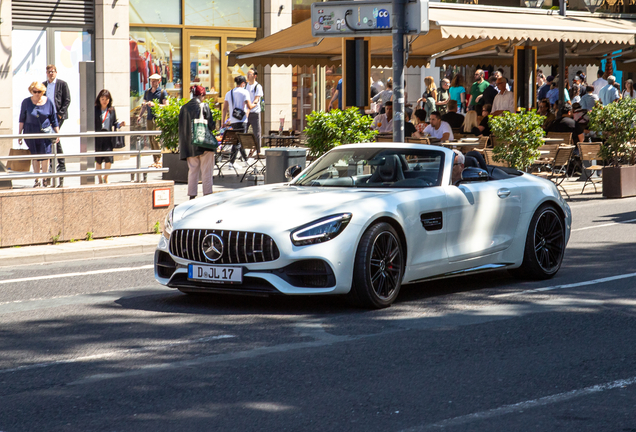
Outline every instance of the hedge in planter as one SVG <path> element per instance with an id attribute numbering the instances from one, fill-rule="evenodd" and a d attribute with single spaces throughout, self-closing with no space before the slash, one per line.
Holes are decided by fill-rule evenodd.
<path id="1" fill-rule="evenodd" d="M 506 111 L 500 116 L 490 116 L 489 123 L 492 134 L 496 137 L 498 145 L 493 149 L 493 156 L 496 161 L 502 162 L 506 162 L 512 167 L 520 170 L 524 170 L 533 164 L 540 155 L 538 148 L 545 143 L 540 139 L 546 134 L 542 128 L 544 117 L 537 114 L 535 110 L 529 111 L 522 109 L 520 113 L 514 114 Z"/>
<path id="2" fill-rule="evenodd" d="M 612 198 L 618 198 L 636 195 L 636 149 L 630 144 L 636 141 L 636 99 L 621 99 L 604 107 L 599 105 L 595 106 L 589 115 L 590 119 L 589 128 L 605 139 L 605 143 L 601 148 L 599 155 L 610 166 L 603 169 L 603 195 Z"/>
<path id="3" fill-rule="evenodd" d="M 377 131 L 370 130 L 373 120 L 371 117 L 360 114 L 358 108 L 351 108 L 344 110 L 340 110 L 336 109 L 329 112 L 322 112 L 314 111 L 306 117 L 307 121 L 307 125 L 304 131 L 307 138 L 307 146 L 311 155 L 320 156 L 338 145 L 373 141 Z"/>

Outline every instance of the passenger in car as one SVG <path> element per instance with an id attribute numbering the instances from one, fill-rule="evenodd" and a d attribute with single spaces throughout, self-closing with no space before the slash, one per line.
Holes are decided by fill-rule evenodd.
<path id="1" fill-rule="evenodd" d="M 452 178 L 451 182 L 454 186 L 461 180 L 465 162 L 465 157 L 459 150 L 455 149 L 453 151 L 455 155 L 454 158 L 452 170 Z"/>

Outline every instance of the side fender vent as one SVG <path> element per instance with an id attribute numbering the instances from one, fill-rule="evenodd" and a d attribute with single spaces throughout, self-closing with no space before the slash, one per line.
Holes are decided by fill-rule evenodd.
<path id="1" fill-rule="evenodd" d="M 443 228 L 443 220 L 442 211 L 427 213 L 421 215 L 421 221 L 422 225 L 427 231 L 431 231 L 440 230 Z"/>

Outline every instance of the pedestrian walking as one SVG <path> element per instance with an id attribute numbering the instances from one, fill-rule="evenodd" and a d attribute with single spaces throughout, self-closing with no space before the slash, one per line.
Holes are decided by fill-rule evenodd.
<path id="1" fill-rule="evenodd" d="M 32 82 L 28 89 L 32 96 L 23 100 L 21 105 L 19 117 L 19 134 L 42 133 L 59 133 L 57 114 L 53 101 L 45 96 L 46 88 L 41 82 Z M 27 147 L 32 154 L 40 154 L 47 155 L 51 154 L 51 145 L 58 142 L 59 138 L 53 139 L 25 139 Z M 33 160 L 32 162 L 34 173 L 44 173 L 48 172 L 49 164 L 49 156 L 45 159 Z M 50 178 L 44 178 L 41 183 L 40 178 L 35 179 L 34 187 L 48 186 L 50 182 Z M 19 144 L 22 145 L 22 139 L 19 139 Z"/>
<path id="2" fill-rule="evenodd" d="M 149 77 L 150 85 L 151 87 L 144 92 L 144 101 L 139 115 L 137 121 L 140 122 L 144 113 L 146 113 L 146 130 L 156 130 L 152 108 L 157 105 L 162 106 L 168 105 L 168 93 L 160 88 L 161 79 L 161 75 L 155 73 Z M 151 149 L 160 151 L 161 147 L 158 137 L 151 135 L 150 140 Z M 162 168 L 161 155 L 153 155 L 154 162 L 152 167 Z"/>
<path id="3" fill-rule="evenodd" d="M 124 121 L 118 123 L 115 109 L 112 105 L 112 95 L 106 88 L 99 92 L 95 101 L 95 132 L 109 132 L 120 128 L 125 125 Z M 115 137 L 95 137 L 95 152 L 112 152 L 114 147 Z M 113 156 L 100 156 L 95 158 L 95 170 L 110 169 L 113 162 Z M 98 183 L 109 183 L 108 175 L 98 175 Z"/>
<path id="4" fill-rule="evenodd" d="M 199 177 L 201 178 L 203 191 L 203 196 L 208 195 L 213 193 L 213 173 L 215 161 L 215 151 L 197 145 L 193 145 L 193 120 L 203 117 L 207 122 L 208 131 L 213 131 L 215 127 L 215 123 L 208 104 L 202 101 L 206 94 L 205 87 L 198 85 L 191 87 L 192 99 L 187 103 L 181 107 L 179 114 L 179 151 L 181 160 L 186 160 L 188 165 L 188 196 L 193 200 L 198 194 L 198 187 Z"/>
<path id="5" fill-rule="evenodd" d="M 236 87 L 226 93 L 222 111 L 222 124 L 227 125 L 239 133 L 245 132 L 249 113 L 255 106 L 250 99 L 250 94 L 246 89 L 247 80 L 244 76 L 240 75 L 234 78 Z M 238 153 L 240 151 L 246 165 L 248 158 L 245 151 L 239 143 L 233 145 L 228 166 L 232 169 Z"/>
<path id="6" fill-rule="evenodd" d="M 58 124 L 58 128 L 61 129 L 63 123 L 68 117 L 68 108 L 71 102 L 70 91 L 67 83 L 61 79 L 57 79 L 57 70 L 55 65 L 51 64 L 46 66 L 47 80 L 43 82 L 46 89 L 45 93 L 47 98 L 51 100 L 55 105 Z M 66 172 L 65 158 L 57 158 L 56 172 Z M 56 144 L 56 151 L 58 155 L 63 153 L 63 149 L 59 138 Z M 64 178 L 59 178 L 59 187 L 63 186 Z M 49 171 L 53 171 L 52 168 L 53 159 L 50 163 Z"/>
<path id="7" fill-rule="evenodd" d="M 246 88 L 250 94 L 250 98 L 254 107 L 250 111 L 248 117 L 248 129 L 251 125 L 255 138 L 256 146 L 256 153 L 260 155 L 261 147 L 261 117 L 262 113 L 261 102 L 264 95 L 263 89 L 261 84 L 257 82 L 257 77 L 258 73 L 254 68 L 248 70 L 247 77 L 248 82 Z"/>

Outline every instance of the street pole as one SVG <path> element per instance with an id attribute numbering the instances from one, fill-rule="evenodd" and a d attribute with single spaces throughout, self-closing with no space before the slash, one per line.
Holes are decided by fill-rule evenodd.
<path id="1" fill-rule="evenodd" d="M 568 77 L 565 76 L 566 64 L 566 53 L 565 42 L 561 41 L 559 44 L 559 71 L 560 79 L 558 83 L 559 89 L 559 108 L 563 107 L 565 102 L 565 83 Z M 560 0 L 560 8 L 559 13 L 562 17 L 566 17 L 566 0 Z M 560 108 L 559 110 L 559 118 L 560 116 Z"/>
<path id="2" fill-rule="evenodd" d="M 392 20 L 392 35 L 393 49 L 392 53 L 393 73 L 393 142 L 404 142 L 404 107 L 405 103 L 404 98 L 404 77 L 405 55 L 405 24 L 406 6 L 407 0 L 392 0 L 393 15 Z"/>

